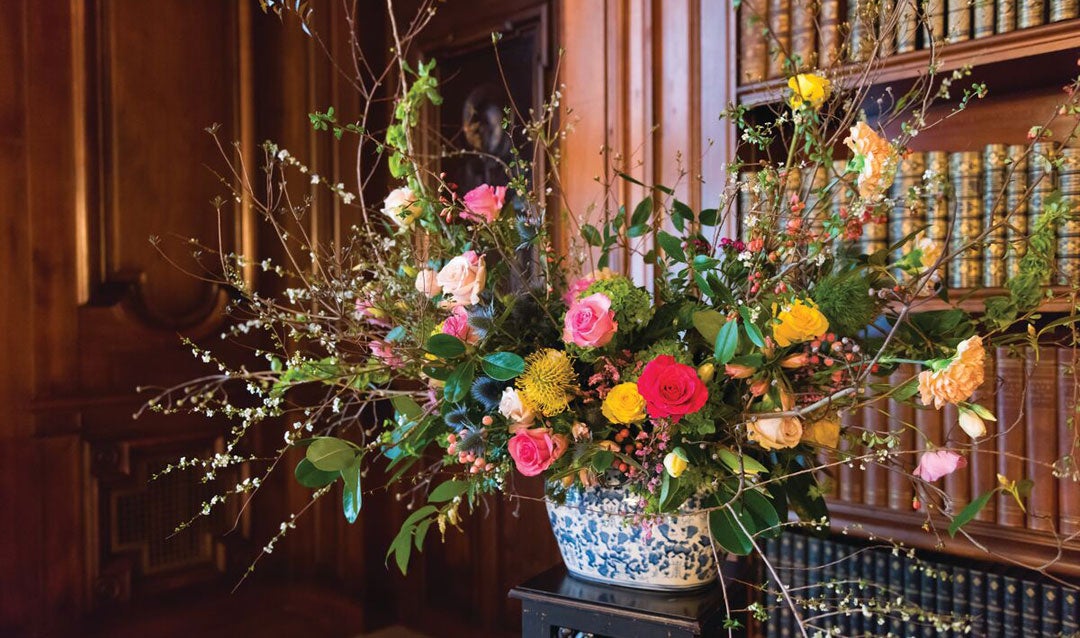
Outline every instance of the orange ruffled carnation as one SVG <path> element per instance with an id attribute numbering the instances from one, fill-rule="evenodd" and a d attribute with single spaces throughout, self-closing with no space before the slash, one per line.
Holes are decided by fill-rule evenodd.
<path id="1" fill-rule="evenodd" d="M 967 401 L 984 380 L 984 366 L 985 352 L 980 336 L 973 336 L 959 344 L 956 354 L 946 367 L 936 371 L 926 370 L 919 374 L 919 387 L 922 403 L 928 406 L 932 404 L 936 410 L 949 403 L 954 404 Z"/>
<path id="2" fill-rule="evenodd" d="M 857 179 L 857 184 L 860 196 L 863 200 L 874 201 L 881 197 L 894 181 L 898 156 L 892 145 L 864 122 L 859 122 L 850 129 L 849 135 L 844 141 L 856 156 L 862 157 L 863 164 Z"/>

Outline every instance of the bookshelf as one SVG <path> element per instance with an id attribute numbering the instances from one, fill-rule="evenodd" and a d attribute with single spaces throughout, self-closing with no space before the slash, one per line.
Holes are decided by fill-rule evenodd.
<path id="1" fill-rule="evenodd" d="M 940 513 L 912 509 L 910 484 L 904 488 L 904 471 L 883 476 L 839 468 L 837 488 L 830 499 L 834 530 L 865 538 L 890 538 L 914 547 L 967 558 L 986 559 L 982 546 L 998 554 L 1004 567 L 1010 559 L 1033 565 L 1059 560 L 1050 570 L 1074 579 L 1080 576 L 1080 539 L 1064 541 L 1047 527 L 1047 519 L 1054 519 L 1066 536 L 1080 530 L 1080 484 L 1048 481 L 1044 465 L 1021 463 L 997 453 L 1007 449 L 1030 453 L 1049 463 L 1068 452 L 1074 431 L 1067 428 L 1072 379 L 1064 372 L 1072 362 L 1071 350 L 1046 347 L 1038 359 L 1029 351 L 1016 358 L 1007 348 L 999 348 L 987 363 L 986 380 L 978 398 L 1000 415 L 990 434 L 1003 434 L 971 450 L 969 468 L 948 478 L 947 491 L 956 497 L 954 511 L 996 484 L 996 472 L 1033 478 L 1051 487 L 1034 496 L 1031 505 L 1047 518 L 1034 518 L 1014 509 L 1015 504 L 997 498 L 968 528 L 976 543 L 944 534 L 948 522 Z M 946 164 L 979 155 L 973 163 L 981 180 L 993 146 L 1001 152 L 1027 145 L 1026 130 L 1060 100 L 1062 86 L 1079 73 L 1080 16 L 1060 13 L 1061 0 L 1045 2 L 1018 0 L 1010 6 L 1016 11 L 1042 7 L 1042 23 L 1024 28 L 1002 28 L 1001 20 L 977 16 L 980 4 L 963 4 L 971 11 L 968 34 L 938 46 L 938 78 L 968 66 L 973 71 L 964 84 L 979 81 L 989 84 L 990 98 L 943 125 L 921 133 L 910 147 L 922 162 L 935 153 Z M 829 34 L 837 14 L 841 23 L 851 15 L 843 0 L 771 0 L 765 11 L 785 6 L 790 13 L 787 22 L 770 19 L 768 24 L 785 26 L 788 32 L 779 34 L 787 50 L 810 52 L 802 70 L 813 70 L 837 37 L 844 39 L 844 26 Z M 769 122 L 784 106 L 787 76 L 777 77 L 776 66 L 749 59 L 769 49 L 756 44 L 745 33 L 761 33 L 740 14 L 738 48 L 740 62 L 734 94 L 753 122 Z M 886 57 L 863 78 L 862 65 L 850 62 L 830 77 L 841 86 L 870 85 L 866 105 L 872 119 L 872 98 L 891 86 L 900 95 L 926 72 L 931 56 L 924 31 L 901 52 Z M 1003 277 L 986 275 L 985 264 L 996 261 L 994 255 L 983 255 L 984 271 L 971 278 L 950 272 L 945 278 L 947 301 L 935 295 L 917 299 L 910 311 L 926 312 L 958 307 L 975 315 L 983 311 L 986 298 L 1006 294 Z M 902 431 L 906 421 L 941 441 L 968 442 L 956 424 L 956 411 L 916 410 L 903 414 L 863 410 L 847 415 L 844 422 L 871 430 Z M 1047 315 L 1068 312 L 1078 300 L 1069 284 L 1079 278 L 1072 270 L 1061 277 L 1037 312 Z M 797 39 L 798 12 L 807 6 L 818 12 L 817 48 Z M 1080 185 L 1079 173 L 1055 184 L 1064 192 Z M 897 238 L 887 231 L 861 241 L 890 242 Z M 749 148 L 741 159 L 751 163 L 761 156 Z M 985 194 L 965 193 L 965 197 L 988 201 Z M 937 536 L 921 529 L 924 523 L 939 530 Z M 923 212 L 920 223 L 932 222 L 933 213 Z M 992 7 L 999 12 L 1011 2 L 1001 0 Z M 1030 167 L 1024 167 L 1023 175 L 1012 175 L 1030 180 Z M 950 216 L 962 208 L 952 201 Z M 835 157 L 849 157 L 846 148 Z M 974 37 L 981 23 L 981 37 Z"/>

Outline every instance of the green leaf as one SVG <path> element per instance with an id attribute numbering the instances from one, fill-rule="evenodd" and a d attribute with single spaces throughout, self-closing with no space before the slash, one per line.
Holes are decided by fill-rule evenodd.
<path id="1" fill-rule="evenodd" d="M 734 516 L 727 507 L 713 510 L 709 513 L 710 530 L 715 540 L 727 551 L 736 555 L 749 555 L 753 550 L 753 545 L 750 538 L 739 526 Z"/>
<path id="2" fill-rule="evenodd" d="M 747 455 L 737 456 L 731 449 L 724 447 L 720 447 L 716 449 L 720 459 L 734 474 L 759 474 L 767 472 L 767 468 L 751 456 Z"/>
<path id="3" fill-rule="evenodd" d="M 314 489 L 320 488 L 330 484 L 338 478 L 341 472 L 335 471 L 331 472 L 318 469 L 307 458 L 303 458 L 297 465 L 294 471 L 295 478 L 302 486 Z"/>
<path id="4" fill-rule="evenodd" d="M 963 526 L 969 522 L 986 506 L 990 499 L 997 490 L 990 490 L 969 503 L 954 517 L 948 528 L 949 537 L 955 537 L 955 535 Z"/>
<path id="5" fill-rule="evenodd" d="M 415 421 L 423 416 L 423 409 L 411 397 L 404 395 L 396 395 L 391 398 L 391 402 L 397 413 L 408 422 Z"/>
<path id="6" fill-rule="evenodd" d="M 657 231 L 657 241 L 661 247 L 667 254 L 671 258 L 679 262 L 686 262 L 686 257 L 681 244 L 681 240 L 665 231 Z"/>
<path id="7" fill-rule="evenodd" d="M 648 220 L 653 210 L 653 201 L 651 197 L 646 197 L 636 205 L 630 219 L 631 226 L 645 225 Z"/>
<path id="8" fill-rule="evenodd" d="M 444 388 L 444 396 L 449 402 L 454 403 L 460 402 L 466 396 L 472 385 L 475 375 L 475 365 L 471 360 L 456 367 L 446 380 Z"/>
<path id="9" fill-rule="evenodd" d="M 718 210 L 714 208 L 712 209 L 707 209 L 700 211 L 698 218 L 700 223 L 705 226 L 715 226 L 718 220 Z"/>
<path id="10" fill-rule="evenodd" d="M 676 199 L 673 202 L 672 207 L 673 213 L 677 216 L 685 220 L 691 221 L 694 219 L 694 215 L 689 206 Z"/>
<path id="11" fill-rule="evenodd" d="M 467 481 L 452 479 L 444 482 L 431 491 L 428 497 L 428 501 L 432 503 L 440 503 L 449 501 L 465 493 L 468 489 L 469 485 Z"/>
<path id="12" fill-rule="evenodd" d="M 716 338 L 714 350 L 714 355 L 719 363 L 724 364 L 729 363 L 734 356 L 738 345 L 739 333 L 738 329 L 739 321 L 727 321 L 720 329 Z"/>
<path id="13" fill-rule="evenodd" d="M 318 469 L 329 472 L 339 472 L 351 463 L 356 456 L 356 451 L 354 447 L 344 440 L 332 437 L 319 437 L 308 446 L 305 457 Z"/>
<path id="14" fill-rule="evenodd" d="M 915 377 L 905 382 L 891 393 L 890 397 L 898 401 L 904 401 L 914 396 L 918 391 L 918 378 Z"/>
<path id="15" fill-rule="evenodd" d="M 759 533 L 771 538 L 778 537 L 783 530 L 777 511 L 766 497 L 754 489 L 745 489 L 742 494 L 742 501 L 745 507 L 745 511 L 754 519 L 755 526 Z"/>
<path id="16" fill-rule="evenodd" d="M 590 246 L 598 247 L 602 245 L 603 242 L 600 234 L 596 227 L 589 224 L 583 224 L 581 227 L 581 233 L 583 237 Z"/>
<path id="17" fill-rule="evenodd" d="M 627 234 L 629 238 L 636 238 L 646 234 L 650 227 L 645 224 L 636 224 L 638 225 L 633 225 L 628 228 Z"/>
<path id="18" fill-rule="evenodd" d="M 726 321 L 725 316 L 718 311 L 709 309 L 709 310 L 696 311 L 692 315 L 692 323 L 696 330 L 700 333 L 707 343 L 715 343 L 718 333 Z"/>
<path id="19" fill-rule="evenodd" d="M 343 513 L 346 520 L 351 524 L 355 523 L 359 515 L 362 503 L 361 476 L 359 456 L 340 472 L 343 480 Z"/>
<path id="20" fill-rule="evenodd" d="M 506 381 L 515 378 L 524 372 L 525 366 L 525 362 L 523 358 L 516 354 L 511 352 L 494 352 L 483 357 L 482 364 L 483 371 L 489 376 L 497 380 Z"/>
<path id="21" fill-rule="evenodd" d="M 455 358 L 464 354 L 466 350 L 465 344 L 459 339 L 452 335 L 439 333 L 431 336 L 428 340 L 426 346 L 426 350 L 438 357 L 446 359 Z"/>
<path id="22" fill-rule="evenodd" d="M 748 337 L 753 344 L 759 347 L 764 347 L 765 344 L 764 337 L 760 329 L 752 320 L 749 307 L 743 305 L 739 307 L 739 313 L 744 321 L 744 329 Z"/>
<path id="23" fill-rule="evenodd" d="M 615 458 L 614 453 L 608 450 L 600 450 L 594 454 L 591 460 L 591 466 L 595 473 L 602 474 L 611 467 L 611 465 Z"/>

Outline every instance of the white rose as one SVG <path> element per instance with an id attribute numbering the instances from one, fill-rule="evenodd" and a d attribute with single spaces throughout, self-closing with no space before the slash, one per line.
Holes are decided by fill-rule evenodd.
<path id="1" fill-rule="evenodd" d="M 987 429 L 984 421 L 975 411 L 961 408 L 959 416 L 959 425 L 968 436 L 975 439 L 986 435 Z"/>
<path id="2" fill-rule="evenodd" d="M 453 297 L 455 305 L 477 304 L 479 300 L 479 294 L 484 290 L 486 275 L 486 268 L 484 257 L 476 254 L 473 250 L 467 252 L 452 259 L 441 269 L 436 278 L 444 293 Z"/>
<path id="3" fill-rule="evenodd" d="M 383 213 L 394 221 L 396 225 L 403 228 L 411 226 L 421 214 L 422 210 L 413 191 L 406 185 L 390 192 L 384 201 Z"/>
<path id="4" fill-rule="evenodd" d="M 515 432 L 522 427 L 527 428 L 534 423 L 535 417 L 533 410 L 526 406 L 522 401 L 516 390 L 512 387 L 508 387 L 503 392 L 499 406 L 499 412 L 511 422 L 510 431 Z"/>
<path id="5" fill-rule="evenodd" d="M 437 280 L 437 274 L 433 269 L 423 268 L 418 273 L 415 282 L 415 286 L 416 290 L 430 297 L 438 296 L 441 292 L 441 287 Z"/>

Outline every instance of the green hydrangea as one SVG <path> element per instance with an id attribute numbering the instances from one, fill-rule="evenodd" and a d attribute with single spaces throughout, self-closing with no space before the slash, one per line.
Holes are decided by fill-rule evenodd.
<path id="1" fill-rule="evenodd" d="M 594 282 L 586 290 L 582 296 L 586 296 L 598 293 L 603 293 L 612 301 L 611 308 L 619 325 L 620 332 L 643 327 L 653 316 L 653 306 L 648 292 L 636 286 L 629 278 L 622 276 L 615 277 Z"/>
<path id="2" fill-rule="evenodd" d="M 671 339 L 658 341 L 635 355 L 635 359 L 643 363 L 647 363 L 659 356 L 664 355 L 670 355 L 678 362 L 687 365 L 693 365 L 693 361 L 691 356 L 682 342 Z"/>

